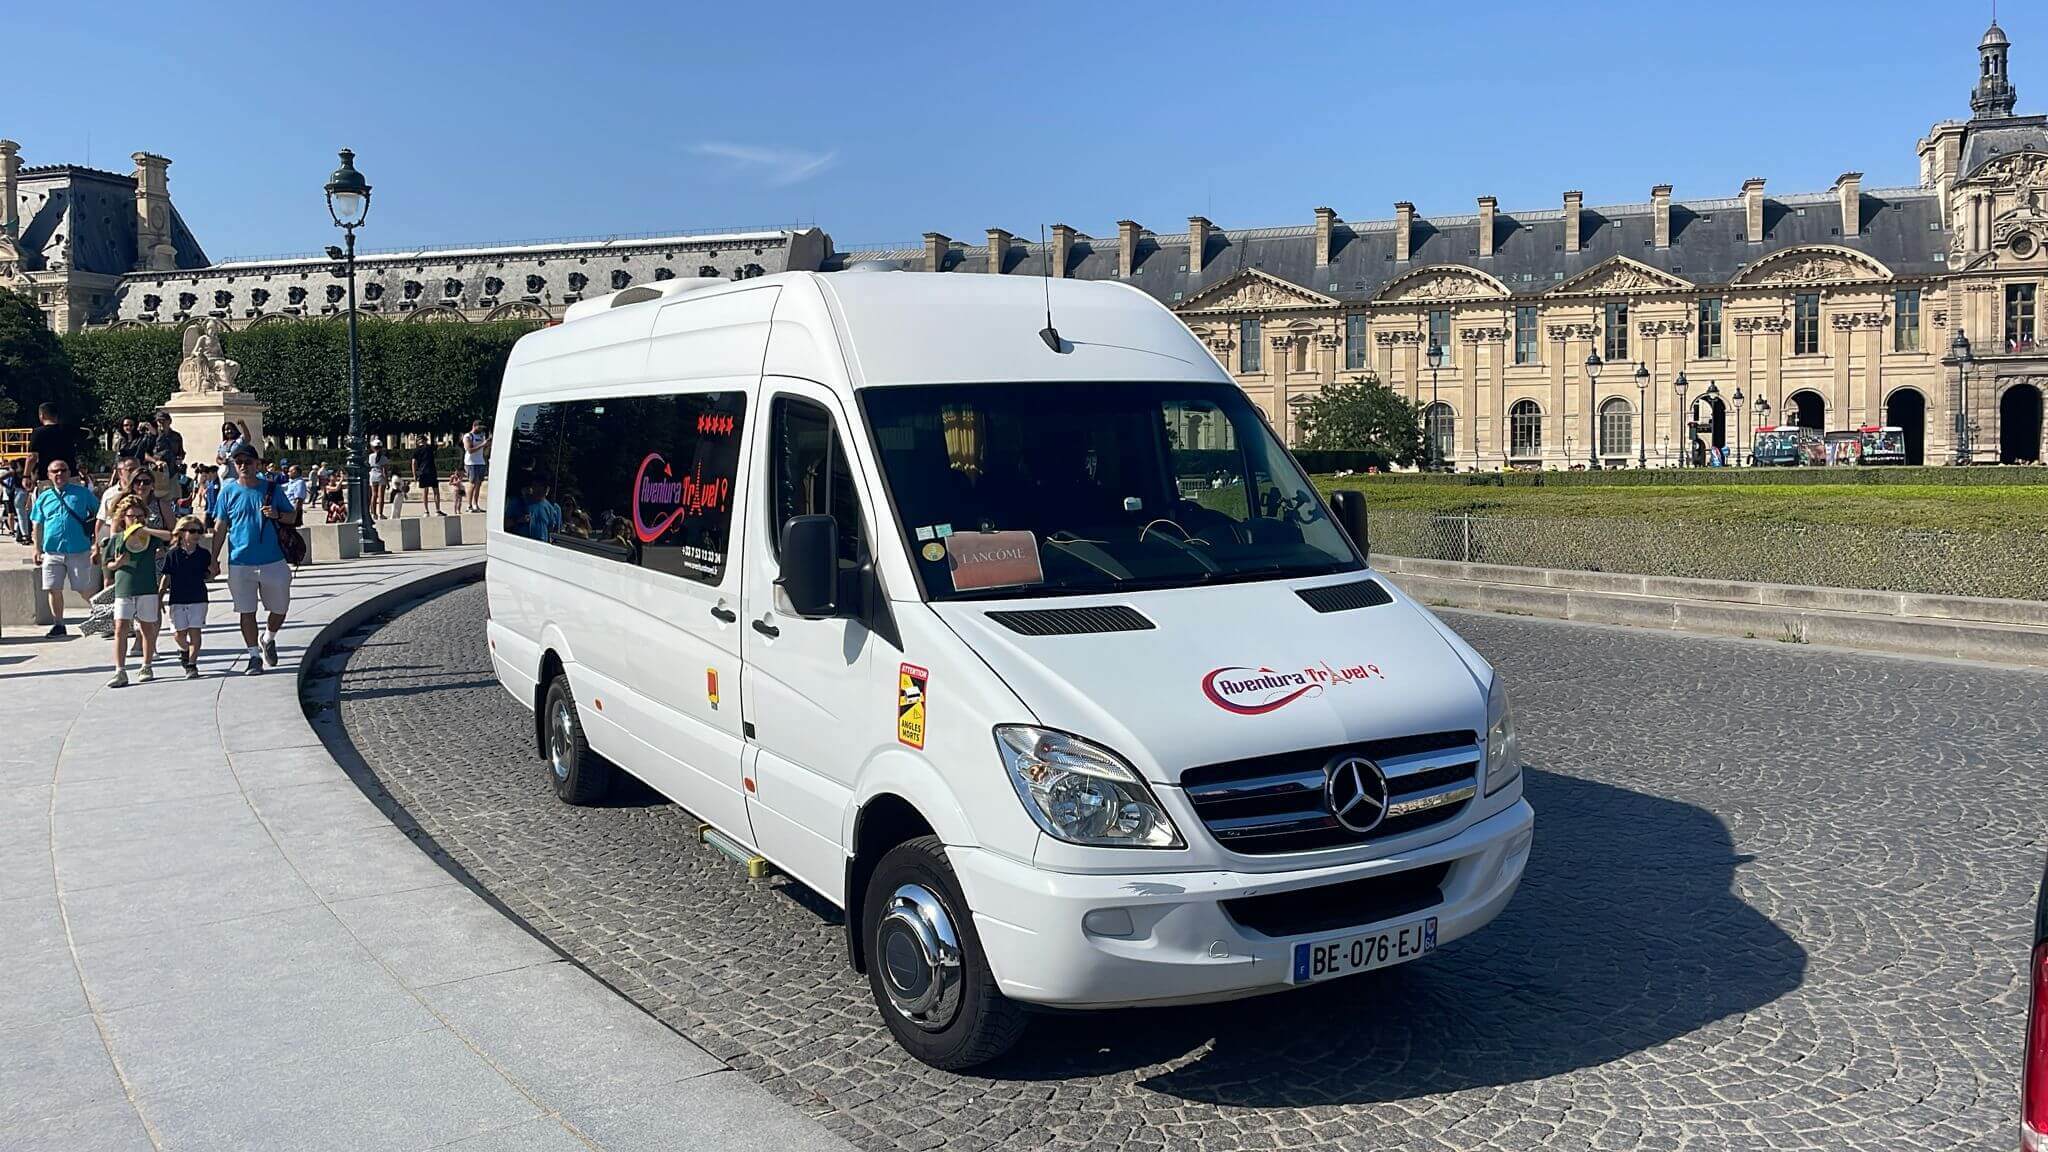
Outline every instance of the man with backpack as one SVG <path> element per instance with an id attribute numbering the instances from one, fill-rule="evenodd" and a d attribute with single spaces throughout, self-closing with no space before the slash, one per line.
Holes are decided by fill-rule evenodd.
<path id="1" fill-rule="evenodd" d="M 278 663 L 276 639 L 289 607 L 292 573 L 288 556 L 300 556 L 303 544 L 295 531 L 302 515 L 278 484 L 264 476 L 256 449 L 244 440 L 233 446 L 232 462 L 236 478 L 222 482 L 212 514 L 216 523 L 211 542 L 212 555 L 225 558 L 228 589 L 248 651 L 246 673 L 254 675 Z M 259 641 L 256 615 L 259 601 L 268 614 L 267 627 Z"/>

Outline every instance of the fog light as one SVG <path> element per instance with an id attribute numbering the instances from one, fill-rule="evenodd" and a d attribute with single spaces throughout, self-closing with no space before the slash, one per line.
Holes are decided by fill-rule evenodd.
<path id="1" fill-rule="evenodd" d="M 1134 934 L 1134 925 L 1130 912 L 1123 908 L 1092 909 L 1083 916 L 1083 930 L 1092 935 L 1110 937 L 1127 938 Z"/>

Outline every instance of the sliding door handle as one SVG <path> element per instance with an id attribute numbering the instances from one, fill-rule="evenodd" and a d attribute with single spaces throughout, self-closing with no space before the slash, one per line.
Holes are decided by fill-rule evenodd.
<path id="1" fill-rule="evenodd" d="M 713 617 L 723 623 L 734 623 L 737 619 L 737 613 L 720 603 L 709 610 Z"/>
<path id="2" fill-rule="evenodd" d="M 755 631 L 771 639 L 779 637 L 780 633 L 780 628 L 767 622 L 767 617 L 754 620 L 751 625 Z"/>

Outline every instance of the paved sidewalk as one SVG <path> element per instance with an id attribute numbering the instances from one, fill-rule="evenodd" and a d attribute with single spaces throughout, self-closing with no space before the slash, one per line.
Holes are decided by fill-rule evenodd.
<path id="1" fill-rule="evenodd" d="M 277 669 L 256 677 L 227 674 L 240 645 L 218 589 L 203 680 L 182 681 L 173 662 L 160 661 L 158 682 L 107 690 L 109 641 L 0 639 L 0 965 L 0 1150 L 251 1149 L 843 1149 L 842 1141 L 627 1002 L 503 916 L 394 828 L 338 766 L 306 719 L 298 699 L 297 659 L 324 626 L 401 588 L 480 560 L 480 548 L 458 548 L 303 569 Z"/>

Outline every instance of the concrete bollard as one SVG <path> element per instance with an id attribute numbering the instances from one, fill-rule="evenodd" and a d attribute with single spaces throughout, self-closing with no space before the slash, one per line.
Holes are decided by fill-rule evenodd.
<path id="1" fill-rule="evenodd" d="M 459 520 L 455 517 L 429 515 L 419 520 L 419 547 L 430 550 L 461 543 Z"/>
<path id="2" fill-rule="evenodd" d="M 387 552 L 418 551 L 421 547 L 421 537 L 420 520 L 411 518 L 378 520 L 376 524 L 377 531 L 385 546 Z"/>
<path id="3" fill-rule="evenodd" d="M 299 528 L 307 540 L 309 562 L 317 564 L 356 559 L 361 555 L 361 538 L 359 525 L 351 521 L 333 524 L 310 524 Z"/>
<path id="4" fill-rule="evenodd" d="M 466 545 L 480 545 L 485 543 L 487 518 L 485 513 L 465 513 L 459 517 L 459 538 L 458 543 Z"/>

